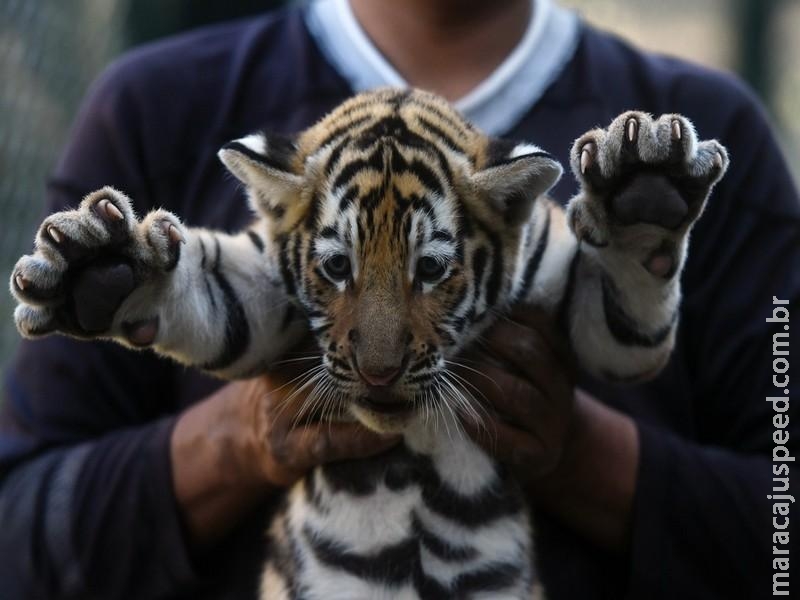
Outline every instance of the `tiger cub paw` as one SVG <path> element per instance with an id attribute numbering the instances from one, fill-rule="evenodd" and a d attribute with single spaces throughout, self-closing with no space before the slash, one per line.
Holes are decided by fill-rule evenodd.
<path id="1" fill-rule="evenodd" d="M 581 185 L 581 192 L 569 202 L 567 222 L 578 239 L 598 248 L 609 248 L 632 256 L 654 275 L 666 278 L 672 277 L 682 260 L 683 246 L 689 229 L 701 214 L 713 185 L 722 177 L 729 163 L 726 149 L 715 140 L 699 141 L 692 123 L 681 115 L 667 114 L 655 119 L 645 113 L 631 111 L 618 116 L 607 129 L 594 129 L 577 139 L 571 151 L 571 166 Z"/>
<path id="2" fill-rule="evenodd" d="M 152 212 L 139 222 L 126 195 L 107 187 L 88 195 L 76 210 L 55 213 L 46 218 L 37 232 L 34 254 L 21 257 L 11 273 L 10 290 L 19 303 L 14 315 L 18 330 L 25 337 L 33 338 L 56 332 L 84 338 L 119 337 L 133 346 L 147 345 L 153 341 L 157 328 L 152 319 L 117 314 L 121 305 L 137 288 L 154 283 L 162 275 L 174 269 L 180 259 L 180 248 L 186 234 L 177 216 L 162 210 Z"/>

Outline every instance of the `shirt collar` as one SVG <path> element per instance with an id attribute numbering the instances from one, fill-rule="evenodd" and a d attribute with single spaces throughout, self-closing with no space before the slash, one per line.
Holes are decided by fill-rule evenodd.
<path id="1" fill-rule="evenodd" d="M 472 90 L 453 104 L 470 121 L 489 134 L 502 135 L 513 127 L 535 104 L 574 55 L 579 36 L 579 21 L 575 13 L 566 10 L 549 0 L 531 0 L 532 6 L 530 21 L 520 42 L 495 70 Z M 307 27 L 326 58 L 349 83 L 356 93 L 383 86 L 406 87 L 407 83 L 375 46 L 354 16 L 348 0 L 316 0 L 310 4 L 306 12 Z"/>

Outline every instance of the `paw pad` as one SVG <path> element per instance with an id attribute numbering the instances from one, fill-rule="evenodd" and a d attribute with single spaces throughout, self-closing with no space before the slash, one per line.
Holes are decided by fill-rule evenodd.
<path id="1" fill-rule="evenodd" d="M 128 341 L 133 345 L 139 347 L 145 347 L 153 344 L 158 333 L 159 323 L 158 316 L 152 318 L 134 322 L 126 322 L 122 324 L 123 331 Z"/>
<path id="2" fill-rule="evenodd" d="M 165 211 L 156 211 L 143 221 L 137 219 L 129 199 L 112 188 L 104 188 L 86 196 L 77 209 L 60 212 L 49 216 L 38 230 L 34 254 L 20 257 L 8 284 L 19 305 L 15 311 L 15 321 L 20 332 L 26 336 L 40 336 L 56 331 L 82 337 L 117 335 L 121 323 L 115 321 L 121 306 L 137 287 L 155 275 L 173 269 L 177 264 L 184 236 L 177 218 Z M 154 338 L 158 328 L 149 322 L 137 323 L 131 333 L 131 344 L 148 346 Z"/>
<path id="3" fill-rule="evenodd" d="M 627 253 L 656 277 L 671 278 L 682 263 L 682 255 L 676 244 L 683 240 L 690 226 L 700 216 L 711 189 L 727 168 L 728 158 L 725 150 L 716 140 L 700 141 L 690 121 L 678 114 L 667 114 L 655 118 L 643 112 L 629 111 L 616 118 L 607 128 L 591 130 L 576 140 L 571 153 L 571 166 L 582 187 L 581 193 L 570 201 L 568 209 L 569 225 L 577 238 L 595 246 L 612 245 L 616 251 Z"/>
<path id="4" fill-rule="evenodd" d="M 658 277 L 667 278 L 673 270 L 674 262 L 673 258 L 669 254 L 661 253 L 656 253 L 647 260 L 645 266 L 649 272 Z"/>

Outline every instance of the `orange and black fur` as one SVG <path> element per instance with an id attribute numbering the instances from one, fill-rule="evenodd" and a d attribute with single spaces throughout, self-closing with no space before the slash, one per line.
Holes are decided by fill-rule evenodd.
<path id="1" fill-rule="evenodd" d="M 144 346 L 224 378 L 242 378 L 264 370 L 310 329 L 319 343 L 320 359 L 301 381 L 307 419 L 357 419 L 373 430 L 402 433 L 405 442 L 386 456 L 317 468 L 288 492 L 269 529 L 270 552 L 262 580 L 262 598 L 526 598 L 543 593 L 533 567 L 533 539 L 525 500 L 507 471 L 460 433 L 463 418 L 480 423 L 485 409 L 448 367 L 454 356 L 513 304 L 538 305 L 558 319 L 581 366 L 598 376 L 630 382 L 652 377 L 666 362 L 674 342 L 688 233 L 729 159 L 717 141 L 699 141 L 690 122 L 678 115 L 651 116 L 633 111 L 619 116 L 606 130 L 594 129 L 575 141 L 570 163 L 582 189 L 565 210 L 544 196 L 561 174 L 560 164 L 534 145 L 489 138 L 466 122 L 442 99 L 421 91 L 384 89 L 354 97 L 294 139 L 258 133 L 228 144 L 219 153 L 224 164 L 244 185 L 258 218 L 244 231 L 235 235 L 184 227 L 175 215 L 157 210 L 138 221 L 125 195 L 108 187 L 89 195 L 78 210 L 50 215 L 39 229 L 35 254 L 19 259 L 10 286 L 20 303 L 14 315 L 20 332 L 31 337 L 57 332 L 85 338 L 110 338 L 134 347 Z M 68 287 L 75 270 L 106 255 L 123 256 L 129 272 L 113 274 L 132 288 L 103 323 L 90 304 L 76 308 Z M 112 292 L 100 287 L 97 306 Z"/>

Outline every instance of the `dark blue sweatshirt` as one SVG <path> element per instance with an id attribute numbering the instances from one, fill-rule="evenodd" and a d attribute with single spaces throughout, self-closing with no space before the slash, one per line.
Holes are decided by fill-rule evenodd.
<path id="1" fill-rule="evenodd" d="M 694 122 L 702 138 L 717 138 L 729 149 L 732 164 L 695 229 L 683 281 L 685 294 L 676 349 L 668 366 L 654 382 L 635 387 L 617 387 L 586 379 L 581 384 L 600 399 L 632 415 L 640 428 L 641 456 L 629 554 L 619 557 L 602 552 L 546 514 L 537 518 L 541 570 L 552 599 L 766 598 L 772 594 L 772 557 L 773 414 L 773 336 L 779 326 L 767 322 L 776 295 L 800 319 L 800 209 L 797 190 L 755 98 L 731 77 L 633 49 L 615 38 L 584 26 L 575 56 L 509 136 L 533 141 L 567 164 L 572 139 L 628 109 L 683 113 Z M 212 392 L 221 383 L 145 352 L 136 353 L 114 345 L 54 337 L 22 344 L 6 376 L 0 428 L 0 599 L 113 598 L 246 598 L 254 595 L 267 511 L 245 517 L 240 528 L 210 554 L 196 558 L 190 551 L 171 486 L 169 437 L 178 412 Z M 188 224 L 235 230 L 251 218 L 240 190 L 218 161 L 215 152 L 224 142 L 257 129 L 291 133 L 302 130 L 352 93 L 344 79 L 326 62 L 307 31 L 299 8 L 199 31 L 138 50 L 114 64 L 94 86 L 76 120 L 70 141 L 48 184 L 47 211 L 74 207 L 86 193 L 109 183 L 134 197 L 139 214 L 159 205 L 182 216 Z M 790 452 L 800 455 L 800 358 L 790 357 Z M 794 565 L 800 562 L 800 504 L 790 516 Z M 564 203 L 576 190 L 575 180 L 566 176 L 553 192 Z M 800 479 L 793 463 L 787 463 L 795 483 Z"/>

